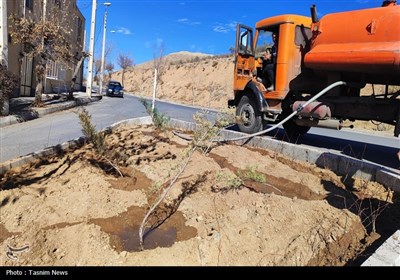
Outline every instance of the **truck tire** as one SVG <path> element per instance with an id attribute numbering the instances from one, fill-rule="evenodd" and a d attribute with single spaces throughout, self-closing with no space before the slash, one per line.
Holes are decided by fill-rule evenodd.
<path id="1" fill-rule="evenodd" d="M 236 115 L 239 119 L 238 126 L 241 132 L 252 134 L 260 131 L 263 127 L 262 114 L 258 108 L 254 99 L 244 94 L 241 98 L 236 110 Z"/>

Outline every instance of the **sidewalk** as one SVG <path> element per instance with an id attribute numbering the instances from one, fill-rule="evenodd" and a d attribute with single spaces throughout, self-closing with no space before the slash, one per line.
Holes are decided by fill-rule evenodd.
<path id="1" fill-rule="evenodd" d="M 78 106 L 87 104 L 92 102 L 101 100 L 102 96 L 96 93 L 93 93 L 90 99 L 85 92 L 74 92 L 74 100 L 67 100 L 68 93 L 56 94 L 43 94 L 44 107 L 33 107 L 31 106 L 35 98 L 33 97 L 22 97 L 14 98 L 10 99 L 10 114 L 7 116 L 0 116 L 0 127 L 4 127 L 10 125 L 34 119 L 56 112 L 72 108 Z"/>

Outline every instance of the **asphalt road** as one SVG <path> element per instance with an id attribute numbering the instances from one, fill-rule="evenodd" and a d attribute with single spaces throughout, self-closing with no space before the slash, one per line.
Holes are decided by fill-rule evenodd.
<path id="1" fill-rule="evenodd" d="M 77 114 L 78 108 L 47 115 L 41 118 L 22 123 L 1 128 L 0 157 L 1 162 L 51 146 L 82 136 L 81 128 Z M 306 135 L 296 140 L 297 145 L 306 145 L 320 148 L 374 162 L 391 168 L 398 169 L 400 164 L 396 154 L 400 147 L 400 139 L 393 137 L 385 137 L 348 131 L 337 131 L 325 129 L 313 128 Z M 121 120 L 138 117 L 147 116 L 146 110 L 137 97 L 126 95 L 124 99 L 105 97 L 100 101 L 85 106 L 91 115 L 97 129 L 101 129 Z M 192 121 L 192 116 L 200 109 L 162 102 L 156 102 L 158 111 L 172 118 L 188 121 Z M 285 139 L 283 129 L 277 129 L 264 136 L 279 139 Z"/>

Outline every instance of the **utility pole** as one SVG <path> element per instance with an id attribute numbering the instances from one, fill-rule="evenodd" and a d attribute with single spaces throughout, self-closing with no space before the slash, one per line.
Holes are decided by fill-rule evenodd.
<path id="1" fill-rule="evenodd" d="M 96 9 L 97 5 L 96 0 L 92 0 L 92 7 L 91 24 L 90 35 L 89 54 L 88 73 L 87 77 L 86 86 L 86 93 L 89 98 L 91 98 L 92 85 L 93 75 L 93 69 L 94 49 L 94 39 L 95 35 L 96 15 Z"/>
<path id="2" fill-rule="evenodd" d="M 111 3 L 109 2 L 105 2 L 107 3 L 102 3 L 105 5 L 105 9 L 103 27 L 103 38 L 102 45 L 101 64 L 99 86 L 99 94 L 102 95 L 103 83 L 104 72 L 105 56 L 105 50 L 106 34 L 107 16 L 107 7 L 111 6 Z"/>
<path id="3" fill-rule="evenodd" d="M 46 21 L 47 7 L 47 0 L 43 0 L 43 14 L 42 18 L 43 24 L 44 26 Z M 47 65 L 44 65 L 44 69 L 43 84 L 43 93 L 46 93 L 46 86 L 47 72 L 46 67 L 47 69 Z M 44 48 L 44 37 L 42 40 L 42 45 Z"/>
<path id="4" fill-rule="evenodd" d="M 7 20 L 7 0 L 0 0 L 0 64 L 1 64 L 6 67 L 8 66 L 8 41 Z"/>
<path id="5" fill-rule="evenodd" d="M 157 86 L 157 68 L 155 68 L 154 71 L 154 79 L 153 88 L 152 105 L 152 114 L 154 113 L 155 105 L 156 94 Z"/>

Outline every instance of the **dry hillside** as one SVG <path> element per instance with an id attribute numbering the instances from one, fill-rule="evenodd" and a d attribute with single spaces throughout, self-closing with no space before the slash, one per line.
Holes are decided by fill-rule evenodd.
<path id="1" fill-rule="evenodd" d="M 228 99 L 232 97 L 233 79 L 233 56 L 212 56 L 199 53 L 180 52 L 168 55 L 165 59 L 165 66 L 163 70 L 158 84 L 157 95 L 158 98 L 185 104 L 217 108 L 226 108 Z M 153 91 L 154 73 L 152 61 L 136 66 L 126 71 L 124 77 L 124 85 L 126 90 L 140 96 L 152 96 Z M 112 74 L 112 79 L 122 81 L 122 71 Z"/>
<path id="2" fill-rule="evenodd" d="M 219 109 L 227 107 L 227 100 L 233 97 L 233 85 L 234 57 L 231 55 L 215 56 L 199 53 L 194 53 L 183 51 L 165 56 L 165 66 L 160 77 L 157 92 L 157 97 L 163 100 L 192 105 Z M 124 77 L 124 84 L 126 91 L 131 92 L 138 96 L 143 96 L 148 97 L 152 96 L 154 79 L 154 64 L 152 60 L 135 66 L 126 71 Z M 366 129 L 376 131 L 390 135 L 393 135 L 393 126 L 389 125 L 362 121 L 357 121 L 354 123 L 346 122 L 345 125 L 353 124 L 356 129 Z M 375 86 L 367 85 L 361 92 L 365 95 L 369 95 L 374 91 L 376 95 L 384 93 L 384 86 Z M 111 78 L 120 81 L 122 80 L 122 72 L 118 71 L 113 74 Z"/>

